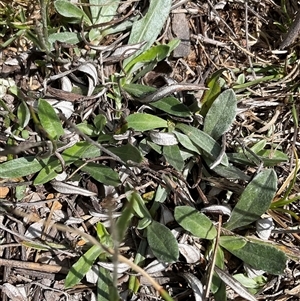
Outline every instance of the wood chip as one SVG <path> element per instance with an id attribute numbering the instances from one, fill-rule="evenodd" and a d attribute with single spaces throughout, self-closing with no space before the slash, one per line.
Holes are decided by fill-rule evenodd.
<path id="1" fill-rule="evenodd" d="M 175 36 L 181 40 L 181 42 L 177 48 L 173 51 L 173 55 L 175 59 L 176 58 L 187 57 L 190 53 L 190 37 L 189 24 L 185 13 L 180 13 L 178 14 L 174 14 L 172 18 L 172 30 Z"/>

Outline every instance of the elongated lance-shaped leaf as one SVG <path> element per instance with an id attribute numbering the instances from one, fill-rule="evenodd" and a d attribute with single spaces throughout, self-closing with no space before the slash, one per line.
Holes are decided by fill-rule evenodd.
<path id="1" fill-rule="evenodd" d="M 120 183 L 120 181 L 118 173 L 112 169 L 110 167 L 95 163 L 91 162 L 89 163 L 88 163 L 83 167 L 80 169 L 91 175 L 95 180 L 99 182 L 107 185 L 118 186 Z M 82 161 L 78 161 L 74 163 L 77 167 L 81 167 L 82 166 L 84 162 Z"/>
<path id="2" fill-rule="evenodd" d="M 239 248 L 236 247 L 236 244 L 233 239 L 229 240 L 220 240 L 220 245 L 249 265 L 256 269 L 262 270 L 267 272 L 271 274 L 278 275 L 283 273 L 286 266 L 287 257 L 283 251 L 279 250 L 270 244 L 262 242 L 247 241 L 243 247 Z"/>
<path id="3" fill-rule="evenodd" d="M 127 117 L 126 120 L 128 123 L 128 127 L 138 131 L 144 131 L 151 130 L 157 128 L 166 127 L 168 126 L 167 121 L 159 117 L 150 114 L 144 113 L 135 113 L 137 114 L 132 114 Z"/>
<path id="4" fill-rule="evenodd" d="M 131 161 L 140 163 L 143 159 L 143 156 L 139 149 L 133 145 L 129 143 L 127 143 L 127 144 L 116 147 L 108 147 L 107 149 L 121 158 L 124 162 Z"/>
<path id="5" fill-rule="evenodd" d="M 3 178 L 14 178 L 21 177 L 33 174 L 39 171 L 48 163 L 50 158 L 49 158 L 42 160 L 38 160 L 33 156 L 27 156 L 29 157 L 24 157 L 5 162 L 0 164 L 0 177 Z"/>
<path id="6" fill-rule="evenodd" d="M 108 0 L 110 1 L 104 0 L 89 0 L 91 16 L 93 25 L 94 24 L 98 24 L 107 22 L 111 21 L 114 17 L 117 11 L 117 9 L 119 5 L 120 0 Z"/>
<path id="7" fill-rule="evenodd" d="M 61 135 L 65 134 L 59 118 L 52 106 L 46 101 L 42 99 L 39 99 L 38 106 L 38 114 L 40 121 L 40 122 L 44 129 L 49 135 L 52 139 L 58 139 Z"/>
<path id="8" fill-rule="evenodd" d="M 156 45 L 145 51 L 136 57 L 127 64 L 125 69 L 128 79 L 130 74 L 136 71 L 144 66 L 150 65 L 154 63 L 155 64 L 160 61 L 164 59 L 168 56 L 170 49 L 171 48 L 167 45 Z M 141 85 L 142 84 L 133 84 L 129 83 L 125 85 L 124 84 L 124 88 L 129 94 L 131 89 L 133 93 L 134 91 L 134 86 L 137 86 L 135 87 L 141 86 L 141 90 L 150 89 L 155 90 L 153 87 Z"/>
<path id="9" fill-rule="evenodd" d="M 28 125 L 31 115 L 30 117 L 30 112 L 26 103 L 25 102 L 21 102 L 20 106 L 18 108 L 17 113 L 19 124 L 19 125 L 22 129 L 26 127 Z"/>
<path id="10" fill-rule="evenodd" d="M 180 171 L 183 169 L 184 165 L 184 161 L 180 152 L 178 145 L 169 145 L 163 147 L 163 153 L 166 160 L 169 164 L 173 166 L 176 170 Z"/>
<path id="11" fill-rule="evenodd" d="M 72 287 L 80 282 L 81 280 L 91 268 L 97 258 L 104 251 L 99 246 L 95 245 L 90 248 L 86 253 L 82 255 L 79 259 L 71 268 L 68 274 L 67 275 L 65 282 L 65 287 L 68 288 Z"/>
<path id="12" fill-rule="evenodd" d="M 213 139 L 217 140 L 228 130 L 235 118 L 237 109 L 237 102 L 235 94 L 232 89 L 230 89 L 223 92 L 215 99 L 206 115 L 204 122 L 204 126 L 203 131 L 210 135 Z"/>
<path id="13" fill-rule="evenodd" d="M 165 226 L 155 221 L 153 221 L 150 226 L 147 227 L 147 239 L 150 247 L 153 253 L 159 261 L 166 263 L 172 263 L 177 261 L 179 256 L 179 251 L 178 244 L 175 238 L 170 230 Z"/>
<path id="14" fill-rule="evenodd" d="M 145 16 L 133 24 L 130 37 L 128 43 L 129 44 L 133 44 L 138 43 L 143 41 L 147 41 L 146 45 L 142 47 L 139 53 L 146 50 L 150 48 L 150 47 L 154 42 L 157 38 L 162 29 L 164 24 L 168 17 L 171 9 L 172 0 L 163 0 L 165 1 L 157 0 L 151 0 L 149 8 Z M 128 60 L 125 60 L 124 67 L 126 68 L 127 63 L 134 58 L 137 54 L 136 54 Z"/>
<path id="15" fill-rule="evenodd" d="M 110 271 L 100 266 L 99 269 L 99 277 L 97 283 L 97 296 L 99 301 L 104 301 L 119 300 L 118 292 L 116 287 L 113 284 L 113 282 Z"/>
<path id="16" fill-rule="evenodd" d="M 273 169 L 269 169 L 263 171 L 254 178 L 248 185 L 242 194 L 238 202 L 232 212 L 230 219 L 224 226 L 226 228 L 230 230 L 247 225 L 257 220 L 269 207 L 274 196 L 276 192 L 277 186 L 277 178 L 276 174 Z"/>
<path id="17" fill-rule="evenodd" d="M 90 26 L 92 24 L 89 18 L 82 9 L 73 4 L 69 1 L 63 0 L 58 0 L 54 2 L 54 4 L 55 8 L 59 14 L 65 17 L 74 19 L 75 21 L 76 19 L 76 23 L 80 23 L 82 19 L 86 24 Z"/>
<path id="18" fill-rule="evenodd" d="M 218 142 L 217 143 L 214 139 L 204 132 L 194 127 L 184 124 L 180 123 L 176 125 L 176 129 L 180 130 L 189 137 L 192 142 L 201 149 L 206 152 L 207 156 L 208 156 L 213 160 L 215 160 L 219 155 L 221 151 L 221 147 Z M 228 159 L 225 153 L 221 161 L 222 166 L 223 165 L 228 166 Z"/>
<path id="19" fill-rule="evenodd" d="M 175 219 L 183 228 L 191 233 L 195 236 L 205 239 L 213 239 L 217 236 L 217 231 L 215 227 L 209 218 L 195 209 L 189 206 L 177 206 L 175 209 Z"/>
<path id="20" fill-rule="evenodd" d="M 227 70 L 225 68 L 217 71 L 211 75 L 207 82 L 207 86 L 209 89 L 205 91 L 203 96 L 201 100 L 202 106 L 200 111 L 201 115 L 205 117 L 211 105 L 216 98 L 220 93 L 222 87 L 225 83 L 224 79 L 222 79 L 222 73 Z"/>
<path id="21" fill-rule="evenodd" d="M 163 111 L 175 116 L 184 117 L 188 117 L 192 114 L 191 113 L 188 107 L 184 104 L 180 102 L 177 98 L 170 96 L 171 97 L 166 97 L 162 99 L 155 102 L 152 102 L 151 105 L 152 106 Z"/>

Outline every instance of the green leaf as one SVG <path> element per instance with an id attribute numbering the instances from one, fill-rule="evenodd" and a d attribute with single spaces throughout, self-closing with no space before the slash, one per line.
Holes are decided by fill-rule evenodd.
<path id="1" fill-rule="evenodd" d="M 191 116 L 191 113 L 187 106 L 180 102 L 177 98 L 173 97 L 167 97 L 155 102 L 150 103 L 152 104 L 150 105 L 165 112 L 171 115 L 182 117 L 187 117 Z"/>
<path id="2" fill-rule="evenodd" d="M 215 172 L 225 178 L 230 179 L 236 179 L 245 181 L 249 181 L 251 179 L 250 176 L 246 175 L 245 172 L 244 172 L 233 165 L 224 166 L 220 165 L 218 165 L 213 169 L 214 171 Z M 213 161 L 205 156 L 204 155 L 205 161 L 209 166 L 213 163 Z"/>
<path id="3" fill-rule="evenodd" d="M 26 192 L 27 188 L 27 185 L 21 185 L 23 186 L 19 186 L 15 187 L 15 198 L 19 201 L 23 200 L 27 194 Z"/>
<path id="4" fill-rule="evenodd" d="M 106 36 L 126 31 L 126 30 L 130 30 L 132 26 L 134 21 L 138 19 L 138 16 L 134 16 L 130 18 L 125 18 L 127 19 L 122 22 L 114 25 L 115 26 L 106 27 L 101 33 L 102 38 L 106 37 Z"/>
<path id="5" fill-rule="evenodd" d="M 217 230 L 209 218 L 195 209 L 191 207 L 187 206 L 176 206 L 174 215 L 175 219 L 183 228 L 199 238 L 208 239 L 210 240 L 215 238 L 217 234 Z"/>
<path id="6" fill-rule="evenodd" d="M 153 150 L 159 154 L 162 154 L 162 146 L 160 146 L 150 141 L 147 141 L 147 145 L 151 147 Z"/>
<path id="7" fill-rule="evenodd" d="M 89 124 L 85 121 L 83 122 L 76 125 L 76 126 L 80 131 L 89 136 L 93 137 L 97 136 L 97 131 L 95 127 L 91 124 Z"/>
<path id="8" fill-rule="evenodd" d="M 21 129 L 23 129 L 27 126 L 29 121 L 31 117 L 30 112 L 25 102 L 22 101 L 19 107 L 18 108 L 17 114 L 18 120 L 19 125 Z"/>
<path id="9" fill-rule="evenodd" d="M 62 157 L 66 166 L 71 164 L 81 158 L 88 158 L 97 156 L 101 155 L 99 149 L 85 141 L 77 142 L 77 143 L 71 147 L 67 149 L 62 153 Z M 41 170 L 37 176 L 34 181 L 34 185 L 40 185 L 48 182 L 55 178 L 61 169 L 61 164 L 58 159 L 52 158 L 49 163 L 45 166 Z"/>
<path id="10" fill-rule="evenodd" d="M 91 15 L 91 20 L 93 24 L 96 24 L 101 23 L 101 14 L 102 6 L 106 3 L 103 3 L 103 0 L 89 0 L 90 7 L 89 5 L 89 7 Z M 113 17 L 113 16 L 114 15 L 110 16 Z M 109 19 L 108 21 L 110 21 Z M 102 22 L 104 22 L 103 20 Z"/>
<path id="11" fill-rule="evenodd" d="M 113 0 L 108 3 L 107 0 L 89 0 L 91 16 L 92 16 L 92 23 L 95 24 L 99 24 L 111 21 L 114 17 L 116 15 L 117 9 L 119 5 L 120 0 Z"/>
<path id="12" fill-rule="evenodd" d="M 192 142 L 188 136 L 179 132 L 175 131 L 173 131 L 173 132 L 177 138 L 179 142 L 182 146 L 188 150 L 192 151 L 200 155 L 199 150 Z"/>
<path id="13" fill-rule="evenodd" d="M 222 280 L 221 283 L 220 283 L 218 291 L 215 293 L 214 294 L 214 300 L 217 301 L 227 301 L 227 294 L 226 285 Z M 216 274 L 215 272 L 214 274 Z"/>
<path id="14" fill-rule="evenodd" d="M 249 152 L 247 151 L 244 152 L 246 153 L 229 153 L 228 156 L 229 161 L 235 163 L 243 165 L 257 166 L 259 163 L 259 159 L 262 159 L 258 156 L 255 156 Z"/>
<path id="15" fill-rule="evenodd" d="M 116 287 L 114 286 L 110 271 L 109 271 L 103 267 L 102 268 L 100 265 L 98 274 L 99 276 L 97 283 L 97 295 L 98 301 L 105 301 L 120 300 Z"/>
<path id="16" fill-rule="evenodd" d="M 209 156 L 214 160 L 218 157 L 221 151 L 221 146 L 212 138 L 209 135 L 202 131 L 198 129 L 191 126 L 184 124 L 180 123 L 176 125 L 176 128 L 180 130 L 189 137 L 192 142 L 206 152 L 208 156 Z M 226 154 L 224 154 L 224 155 L 221 162 L 222 165 L 228 166 L 228 160 Z"/>
<path id="17" fill-rule="evenodd" d="M 222 82 L 224 82 L 224 81 L 221 76 L 224 71 L 226 71 L 226 69 L 220 69 L 211 76 L 208 81 L 207 86 L 209 89 L 205 91 L 201 101 L 203 105 L 202 104 L 201 111 L 201 115 L 205 117 L 209 109 L 213 102 L 221 92 Z"/>
<path id="18" fill-rule="evenodd" d="M 117 234 L 118 236 L 118 241 L 122 241 L 123 238 L 128 228 L 128 226 L 133 216 L 133 204 L 135 201 L 133 197 L 131 192 L 130 192 L 126 194 L 126 198 L 128 199 L 128 202 L 122 212 L 122 214 L 118 219 L 116 223 Z"/>
<path id="19" fill-rule="evenodd" d="M 29 156 L 27 157 L 23 157 L 8 161 L 5 162 L 0 164 L 0 177 L 3 178 L 14 178 L 21 177 L 33 174 L 39 171 L 46 165 L 47 165 L 49 158 L 42 160 L 38 160 L 33 156 Z"/>
<path id="20" fill-rule="evenodd" d="M 230 244 L 223 246 L 225 248 L 234 255 L 239 258 L 246 263 L 254 268 L 259 270 L 263 270 L 271 274 L 278 275 L 283 274 L 286 264 L 287 258 L 284 252 L 281 251 L 270 245 L 266 245 L 265 243 L 251 242 L 247 242 L 242 248 L 238 248 L 234 249 L 231 248 Z"/>
<path id="21" fill-rule="evenodd" d="M 269 207 L 276 192 L 277 186 L 277 177 L 275 172 L 271 169 L 265 170 L 256 176 L 248 185 L 245 189 L 236 205 L 228 222 L 223 226 L 230 230 L 247 225 L 257 220 Z"/>
<path id="22" fill-rule="evenodd" d="M 160 184 L 157 188 L 155 195 L 155 200 L 153 200 L 157 203 L 164 203 L 168 195 L 168 191 L 169 192 L 167 188 L 166 187 L 162 187 Z"/>
<path id="23" fill-rule="evenodd" d="M 205 118 L 204 123 L 203 131 L 209 135 L 217 141 L 229 128 L 232 124 L 235 118 L 237 110 L 237 102 L 235 94 L 232 89 L 230 89 L 223 92 L 215 99 L 207 113 Z"/>
<path id="24" fill-rule="evenodd" d="M 97 287 L 98 300 L 119 300 L 119 298 L 117 297 L 111 297 L 113 296 L 117 296 L 117 292 L 112 282 L 111 275 L 110 277 L 110 272 L 106 269 L 100 266 L 99 269 Z M 113 240 L 111 236 L 108 232 L 103 224 L 99 222 L 96 226 L 97 235 L 101 243 L 107 247 L 112 248 L 113 248 Z M 105 260 L 106 258 L 106 254 L 104 250 L 103 249 L 101 253 L 99 259 Z"/>
<path id="25" fill-rule="evenodd" d="M 85 254 L 81 256 L 78 260 L 71 268 L 65 279 L 65 288 L 70 288 L 74 286 L 79 283 L 86 274 L 91 268 L 97 258 L 104 251 L 99 246 L 95 245 L 90 248 Z"/>
<path id="26" fill-rule="evenodd" d="M 163 154 L 167 162 L 177 170 L 181 172 L 184 166 L 184 161 L 181 155 L 178 145 L 172 145 L 168 146 L 163 146 Z"/>
<path id="27" fill-rule="evenodd" d="M 264 139 L 263 139 L 259 141 L 251 147 L 251 149 L 254 153 L 258 154 L 257 153 L 260 151 L 264 149 L 267 143 L 268 142 Z"/>
<path id="28" fill-rule="evenodd" d="M 96 145 L 92 145 L 87 142 L 89 145 L 89 147 L 85 150 L 81 156 L 81 158 L 92 158 L 99 157 L 101 155 L 101 151 Z"/>
<path id="29" fill-rule="evenodd" d="M 94 119 L 93 122 L 96 128 L 99 133 L 103 130 L 105 125 L 106 125 L 107 121 L 106 116 L 102 114 L 98 114 Z"/>
<path id="30" fill-rule="evenodd" d="M 217 266 L 222 269 L 224 269 L 224 253 L 223 249 L 219 246 L 217 246 L 216 253 L 216 266 Z M 211 287 L 211 292 L 214 294 L 219 290 L 221 285 L 222 281 L 216 273 L 214 271 L 213 275 Z M 216 242 L 214 240 L 213 242 L 213 247 Z M 208 260 L 210 259 L 209 257 Z"/>
<path id="31" fill-rule="evenodd" d="M 140 220 L 139 221 L 137 227 L 138 230 L 141 230 L 147 228 L 152 222 L 153 221 L 152 218 L 146 217 L 145 217 Z"/>
<path id="32" fill-rule="evenodd" d="M 136 192 L 132 192 L 131 197 L 133 201 L 133 208 L 136 214 L 141 218 L 148 217 L 146 218 L 152 219 L 152 218 L 146 206 L 145 207 L 145 202 L 141 196 Z"/>
<path id="33" fill-rule="evenodd" d="M 177 261 L 179 256 L 179 250 L 177 241 L 171 231 L 165 226 L 155 221 L 153 221 L 147 228 L 147 239 L 150 247 L 153 253 L 159 261 L 166 263 L 172 263 Z"/>
<path id="34" fill-rule="evenodd" d="M 258 152 L 257 155 L 261 157 L 263 162 L 264 162 L 265 166 L 273 166 L 280 163 L 287 162 L 289 158 L 286 154 L 281 151 L 277 150 L 265 149 Z"/>
<path id="35" fill-rule="evenodd" d="M 96 146 L 92 145 L 88 142 L 84 141 L 80 141 L 64 151 L 63 151 L 62 155 L 64 160 L 66 164 L 72 163 L 77 160 L 81 158 L 90 158 L 94 156 L 98 156 L 100 155 L 100 151 Z"/>
<path id="36" fill-rule="evenodd" d="M 167 121 L 159 117 L 150 114 L 144 113 L 135 113 L 137 114 L 132 114 L 127 117 L 126 120 L 128 123 L 128 128 L 133 128 L 134 130 L 141 131 L 145 131 L 168 126 Z"/>
<path id="37" fill-rule="evenodd" d="M 233 88 L 235 90 L 245 89 L 249 87 L 254 86 L 260 83 L 266 82 L 270 82 L 273 80 L 278 80 L 283 77 L 283 75 L 282 73 L 278 73 L 276 74 L 270 75 L 262 77 L 260 77 L 255 80 L 250 81 L 240 85 L 234 85 Z"/>
<path id="38" fill-rule="evenodd" d="M 129 39 L 128 44 L 133 44 L 145 41 L 147 42 L 145 46 L 143 46 L 139 52 L 140 53 L 150 48 L 150 47 L 155 41 L 160 33 L 162 29 L 164 24 L 168 17 L 171 9 L 172 0 L 163 0 L 165 1 L 157 0 L 151 0 L 148 10 L 145 16 L 141 19 L 135 22 L 132 27 L 131 33 Z M 125 61 L 124 65 L 125 67 L 129 61 Z M 137 54 L 130 58 L 131 61 Z"/>
<path id="39" fill-rule="evenodd" d="M 140 84 L 125 84 L 124 83 L 123 88 L 127 93 L 136 98 L 141 98 L 145 96 L 150 93 L 152 93 L 156 91 L 156 89 L 152 87 Z"/>
<path id="40" fill-rule="evenodd" d="M 88 163 L 83 167 L 80 169 L 93 177 L 96 180 L 101 183 L 108 185 L 117 186 L 121 184 L 118 173 L 116 172 L 112 169 L 110 167 L 95 163 L 90 162 L 92 163 Z M 78 161 L 74 163 L 77 167 L 83 166 L 81 165 L 85 162 Z"/>
<path id="41" fill-rule="evenodd" d="M 247 242 L 248 241 L 241 236 L 221 236 L 219 241 L 220 245 L 226 249 L 235 250 L 239 249 L 245 246 Z"/>
<path id="42" fill-rule="evenodd" d="M 262 150 L 257 153 L 257 156 L 252 156 L 254 155 L 246 150 L 245 153 L 229 153 L 228 156 L 229 161 L 235 163 L 244 165 L 255 166 L 261 162 L 263 162 L 265 167 L 266 166 L 273 166 L 288 161 L 288 156 L 282 152 L 277 150 L 273 150 L 265 149 L 267 150 Z"/>
<path id="43" fill-rule="evenodd" d="M 42 242 L 26 241 L 22 241 L 22 246 L 24 246 L 28 248 L 32 248 L 37 250 L 48 251 L 55 248 L 56 249 L 66 250 L 69 248 L 64 245 L 55 243 L 47 242 Z"/>
<path id="44" fill-rule="evenodd" d="M 118 156 L 125 162 L 129 161 L 130 160 L 138 163 L 142 162 L 144 158 L 138 148 L 137 148 L 133 145 L 129 143 L 125 144 L 127 145 L 123 145 L 118 147 L 108 147 L 107 149 Z"/>
<path id="45" fill-rule="evenodd" d="M 156 45 L 145 51 L 144 52 L 133 59 L 127 64 L 124 70 L 126 71 L 127 77 L 128 78 L 130 78 L 130 75 L 134 72 L 141 68 L 146 66 L 148 67 L 150 66 L 152 70 L 156 64 L 160 61 L 164 59 L 169 55 L 170 51 L 170 47 L 167 45 Z"/>
<path id="46" fill-rule="evenodd" d="M 58 139 L 62 134 L 63 136 L 64 132 L 61 122 L 52 106 L 46 101 L 42 99 L 39 99 L 38 104 L 38 114 L 40 121 L 40 122 L 44 129 L 49 135 L 52 139 Z"/>
<path id="47" fill-rule="evenodd" d="M 258 293 L 259 290 L 263 288 L 263 287 L 267 282 L 267 278 L 263 276 L 258 276 L 253 278 L 249 278 L 246 276 L 242 274 L 237 274 L 233 275 L 233 277 L 240 282 L 243 286 L 247 288 L 251 294 L 255 294 Z"/>
<path id="48" fill-rule="evenodd" d="M 112 248 L 113 248 L 113 242 L 112 238 L 106 229 L 104 225 L 100 222 L 98 222 L 96 226 L 96 230 L 98 238 L 101 243 L 107 247 Z M 104 249 L 103 252 L 105 253 Z"/>
<path id="49" fill-rule="evenodd" d="M 82 39 L 79 33 L 71 32 L 62 32 L 58 33 L 54 33 L 49 35 L 48 40 L 51 45 L 55 43 L 57 41 L 64 43 L 70 44 L 74 45 L 82 41 Z"/>
<path id="50" fill-rule="evenodd" d="M 40 185 L 48 182 L 55 178 L 57 175 L 61 170 L 61 164 L 59 160 L 55 158 L 52 158 L 52 159 L 46 166 L 42 168 L 34 180 L 34 185 Z"/>
<path id="51" fill-rule="evenodd" d="M 69 1 L 62 0 L 58 0 L 54 2 L 54 4 L 55 8 L 59 14 L 65 17 L 70 18 L 76 19 L 78 22 L 79 23 L 83 18 L 83 20 L 87 25 L 91 26 L 92 24 L 89 18 L 82 9 L 81 9 L 77 6 L 73 4 Z"/>
<path id="52" fill-rule="evenodd" d="M 177 38 L 170 40 L 168 44 L 167 45 L 169 46 L 169 50 L 168 57 L 171 53 L 171 52 L 179 46 L 181 42 L 181 40 Z"/>

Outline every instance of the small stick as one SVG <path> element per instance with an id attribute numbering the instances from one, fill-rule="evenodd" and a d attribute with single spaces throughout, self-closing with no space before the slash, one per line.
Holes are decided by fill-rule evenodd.
<path id="1" fill-rule="evenodd" d="M 13 260 L 0 258 L 0 265 L 3 266 L 17 268 L 32 270 L 43 272 L 52 273 L 56 274 L 57 273 L 61 273 L 66 274 L 69 272 L 69 268 L 59 266 L 55 265 L 44 264 L 40 263 L 23 261 Z"/>

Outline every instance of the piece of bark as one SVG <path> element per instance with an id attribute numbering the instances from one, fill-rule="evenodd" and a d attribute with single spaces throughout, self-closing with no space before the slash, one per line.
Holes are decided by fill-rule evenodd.
<path id="1" fill-rule="evenodd" d="M 190 53 L 190 37 L 189 24 L 186 15 L 187 14 L 181 13 L 177 14 L 173 14 L 172 21 L 172 30 L 174 35 L 181 40 L 180 44 L 178 46 L 173 52 L 173 57 L 176 58 L 187 57 Z"/>

